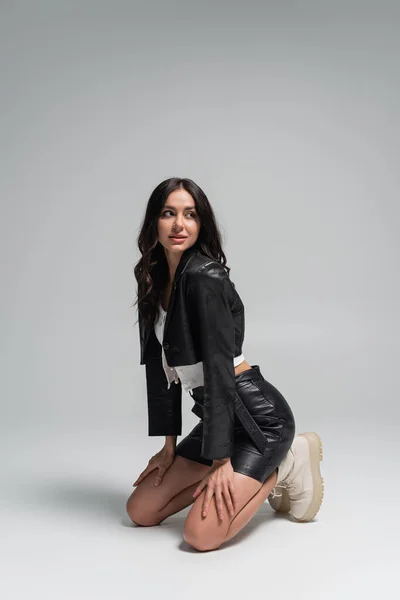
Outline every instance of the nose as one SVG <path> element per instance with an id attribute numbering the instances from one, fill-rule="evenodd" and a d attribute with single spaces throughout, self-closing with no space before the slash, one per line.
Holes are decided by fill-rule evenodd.
<path id="1" fill-rule="evenodd" d="M 174 231 L 181 231 L 182 229 L 182 221 L 183 217 L 178 215 L 175 220 L 173 227 Z"/>

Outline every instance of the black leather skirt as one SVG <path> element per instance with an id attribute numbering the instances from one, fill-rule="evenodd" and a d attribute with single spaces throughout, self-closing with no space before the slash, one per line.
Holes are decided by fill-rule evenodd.
<path id="1" fill-rule="evenodd" d="M 236 376 L 235 418 L 234 427 L 234 450 L 231 460 L 234 471 L 247 475 L 263 483 L 279 465 L 289 449 L 295 436 L 295 422 L 293 414 L 285 398 L 272 384 L 265 380 L 258 365 L 251 365 L 251 369 L 244 371 Z M 176 448 L 176 454 L 186 458 L 206 465 L 211 466 L 213 461 L 202 457 L 201 452 L 203 426 L 202 416 L 202 403 L 204 387 L 200 386 L 192 390 L 191 394 L 195 402 L 195 407 L 191 410 L 201 418 L 199 422 L 190 433 L 179 442 Z"/>

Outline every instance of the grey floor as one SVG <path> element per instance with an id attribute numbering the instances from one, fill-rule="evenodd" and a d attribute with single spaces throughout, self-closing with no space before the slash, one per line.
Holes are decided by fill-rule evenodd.
<path id="1" fill-rule="evenodd" d="M 398 590 L 397 573 L 399 562 L 398 465 L 393 436 L 371 437 L 366 427 L 346 429 L 331 422 L 318 429 L 324 444 L 323 474 L 325 479 L 325 500 L 315 521 L 307 524 L 294 523 L 275 513 L 266 502 L 247 526 L 233 539 L 216 551 L 201 553 L 192 549 L 181 537 L 187 509 L 170 517 L 159 527 L 143 528 L 132 525 L 125 513 L 125 502 L 134 480 L 143 466 L 143 460 L 136 456 L 129 423 L 90 428 L 74 427 L 71 423 L 51 428 L 34 425 L 2 434 L 1 527 L 1 597 L 5 600 L 33 597 L 56 600 L 97 598 L 118 599 L 141 597 L 145 593 L 159 598 L 241 597 L 252 594 L 267 598 L 323 599 L 378 598 Z M 154 449 L 154 440 L 145 438 L 143 443 Z"/>

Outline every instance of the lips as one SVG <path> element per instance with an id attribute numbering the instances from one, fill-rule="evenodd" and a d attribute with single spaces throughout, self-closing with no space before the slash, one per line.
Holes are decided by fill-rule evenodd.
<path id="1" fill-rule="evenodd" d="M 178 239 L 185 239 L 188 237 L 186 236 L 175 236 L 171 235 L 173 236 L 169 236 L 169 238 Z"/>

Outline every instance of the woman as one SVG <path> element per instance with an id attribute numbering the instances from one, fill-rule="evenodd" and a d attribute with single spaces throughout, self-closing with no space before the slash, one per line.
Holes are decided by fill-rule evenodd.
<path id="1" fill-rule="evenodd" d="M 198 551 L 215 549 L 238 533 L 250 520 L 267 498 L 275 510 L 288 513 L 294 521 L 311 521 L 317 513 L 323 499 L 323 482 L 320 471 L 322 445 L 317 433 L 306 433 L 295 436 L 295 423 L 291 409 L 282 394 L 263 377 L 259 365 L 249 364 L 242 353 L 244 334 L 244 306 L 230 278 L 219 231 L 212 208 L 204 192 L 190 179 L 170 178 L 159 184 L 151 194 L 138 240 L 141 258 L 134 269 L 138 285 L 138 305 L 141 353 L 140 363 L 145 365 L 146 375 L 149 436 L 165 436 L 165 444 L 151 459 L 134 484 L 136 488 L 127 501 L 127 512 L 134 523 L 145 526 L 157 525 L 171 515 L 193 504 L 185 520 L 183 538 Z M 181 434 L 181 405 L 182 387 L 192 396 L 194 403 L 192 410 L 200 419 L 192 431 L 177 444 L 177 436 Z"/>

